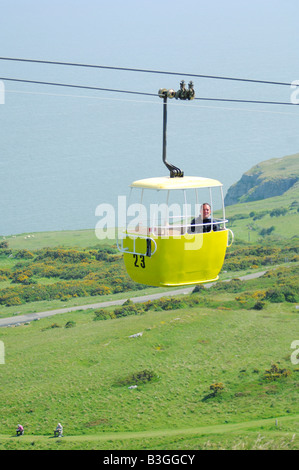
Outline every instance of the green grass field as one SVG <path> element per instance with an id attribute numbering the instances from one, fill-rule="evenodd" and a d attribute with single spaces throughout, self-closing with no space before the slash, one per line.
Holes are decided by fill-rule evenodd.
<path id="1" fill-rule="evenodd" d="M 9 246 L 13 249 L 20 249 L 37 250 L 46 247 L 73 247 L 80 248 L 95 247 L 105 245 L 110 245 L 115 244 L 114 231 L 109 232 L 109 238 L 103 239 L 98 239 L 94 229 L 88 229 L 86 230 L 76 230 L 47 232 L 27 233 L 10 236 L 6 236 L 5 239 L 9 242 Z"/>
<path id="2" fill-rule="evenodd" d="M 82 311 L 71 313 L 74 328 L 65 328 L 70 315 L 59 315 L 15 328 L 1 328 L 0 333 L 5 349 L 5 364 L 0 365 L 2 393 L 0 399 L 1 412 L 0 449 L 187 449 L 232 448 L 299 449 L 297 432 L 299 415 L 298 394 L 299 366 L 291 363 L 291 343 L 298 338 L 298 311 L 294 303 L 268 303 L 261 311 L 234 306 L 235 293 L 221 291 L 206 295 L 219 302 L 217 308 L 205 307 L 182 308 L 178 310 L 149 311 L 141 315 L 94 322 L 94 311 Z M 290 375 L 271 381 L 264 378 L 265 371 L 273 364 L 289 371 Z M 127 388 L 136 383 L 128 378 L 144 370 L 152 372 L 154 380 L 138 384 L 136 389 Z M 59 420 L 63 424 L 65 437 L 59 440 L 52 438 L 53 430 Z M 269 277 L 263 280 L 247 282 L 248 292 L 255 291 L 257 286 L 269 286 Z M 13 437 L 16 425 L 20 422 L 24 425 L 26 435 L 19 438 Z M 216 383 L 223 383 L 223 391 L 211 397 L 210 385 Z M 129 338 L 140 331 L 142 336 Z M 199 292 L 195 295 L 201 299 L 203 294 Z"/>
<path id="3" fill-rule="evenodd" d="M 228 225 L 233 231 L 237 239 L 249 242 L 256 242 L 261 239 L 266 241 L 269 236 L 260 235 L 262 230 L 274 227 L 271 233 L 271 238 L 275 239 L 279 243 L 279 239 L 290 239 L 294 237 L 298 237 L 298 222 L 299 216 L 298 209 L 299 205 L 298 192 L 298 184 L 283 195 L 263 200 L 248 202 L 226 207 L 226 215 L 229 221 Z M 285 215 L 276 216 L 270 215 L 274 209 L 286 209 Z"/>

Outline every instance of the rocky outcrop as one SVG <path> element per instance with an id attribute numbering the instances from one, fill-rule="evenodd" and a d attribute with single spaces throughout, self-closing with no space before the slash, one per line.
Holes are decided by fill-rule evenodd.
<path id="1" fill-rule="evenodd" d="M 289 189 L 298 181 L 298 178 L 290 178 L 267 180 L 262 180 L 260 181 L 253 176 L 243 175 L 239 182 L 229 188 L 225 198 L 225 205 L 231 205 L 250 201 L 254 201 L 268 198 L 281 195 L 285 193 Z"/>
<path id="2" fill-rule="evenodd" d="M 282 171 L 281 162 L 285 159 L 273 159 L 257 165 L 243 175 L 239 181 L 230 187 L 225 197 L 225 205 L 227 206 L 240 203 L 259 200 L 282 195 L 292 187 L 299 179 L 299 173 L 295 171 Z M 278 160 L 280 167 L 278 172 Z M 285 157 L 286 159 L 291 157 Z"/>

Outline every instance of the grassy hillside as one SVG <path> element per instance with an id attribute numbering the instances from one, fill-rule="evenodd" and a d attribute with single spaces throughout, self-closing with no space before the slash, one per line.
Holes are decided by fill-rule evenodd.
<path id="1" fill-rule="evenodd" d="M 99 321 L 94 311 L 83 311 L 41 320 L 15 328 L 1 328 L 0 336 L 5 346 L 5 364 L 0 365 L 2 390 L 0 398 L 1 419 L 0 428 L 0 449 L 34 448 L 50 449 L 61 448 L 130 449 L 275 448 L 298 449 L 297 423 L 299 414 L 298 393 L 299 367 L 291 362 L 292 342 L 297 339 L 295 327 L 299 315 L 294 301 L 265 295 L 275 286 L 293 279 L 294 286 L 298 284 L 298 274 L 294 267 L 267 274 L 258 280 L 227 283 L 227 289 L 216 287 L 176 299 L 176 304 L 167 303 L 167 299 L 133 315 Z M 51 437 L 58 421 L 62 422 L 66 439 L 58 441 Z M 19 438 L 12 437 L 18 421 L 24 425 L 26 436 Z M 263 298 L 261 308 L 254 305 Z"/>
<path id="2" fill-rule="evenodd" d="M 262 200 L 236 204 L 226 208 L 226 215 L 229 221 L 227 226 L 232 229 L 237 240 L 249 241 L 252 242 L 272 240 L 279 243 L 279 241 L 298 237 L 299 217 L 299 186 L 296 185 L 283 195 Z"/>
<path id="3" fill-rule="evenodd" d="M 260 234 L 262 229 L 268 229 L 273 226 L 274 228 L 271 234 L 275 239 L 289 239 L 298 235 L 299 217 L 299 184 L 295 184 L 291 189 L 281 196 L 273 197 L 257 201 L 254 201 L 232 205 L 226 207 L 226 216 L 228 220 L 227 226 L 233 230 L 236 240 L 250 241 L 255 242 L 266 237 Z M 42 232 L 2 237 L 0 240 L 6 240 L 12 249 L 20 249 L 37 250 L 45 247 L 84 248 L 91 247 L 95 248 L 114 245 L 117 241 L 113 238 L 99 240 L 95 235 L 95 230 L 86 230 L 54 232 Z M 270 215 L 275 209 L 284 210 L 280 215 Z"/>
<path id="4" fill-rule="evenodd" d="M 46 247 L 74 247 L 79 248 L 96 247 L 104 245 L 110 245 L 115 244 L 115 239 L 112 237 L 114 234 L 109 239 L 101 240 L 97 238 L 94 229 L 87 230 L 77 230 L 45 232 L 29 233 L 20 234 L 12 236 L 0 237 L 9 242 L 9 246 L 13 249 L 20 249 L 37 250 Z"/>
<path id="5" fill-rule="evenodd" d="M 244 174 L 239 182 L 230 187 L 225 198 L 229 203 L 226 208 L 226 214 L 229 221 L 228 225 L 234 232 L 237 240 L 250 241 L 250 242 L 265 241 L 271 239 L 277 243 L 281 240 L 294 238 L 298 236 L 299 204 L 299 154 L 278 158 L 271 159 L 260 163 Z M 280 186 L 279 195 L 274 196 Z M 287 180 L 291 185 L 288 190 Z M 255 195 L 251 201 L 253 193 Z"/>
<path id="6" fill-rule="evenodd" d="M 225 197 L 225 204 L 230 205 L 269 198 L 276 196 L 280 196 L 291 190 L 297 185 L 298 192 L 299 170 L 299 153 L 281 158 L 277 158 L 262 162 L 243 174 L 240 180 L 230 187 Z"/>
<path id="7" fill-rule="evenodd" d="M 257 173 L 263 173 L 263 176 L 268 179 L 281 177 L 282 175 L 286 177 L 291 177 L 299 174 L 299 153 L 287 156 L 279 158 L 273 158 L 262 162 L 255 166 L 245 174 L 251 175 Z"/>
<path id="8" fill-rule="evenodd" d="M 96 249 L 62 248 L 42 248 L 38 250 L 18 249 L 10 249 L 6 240 L 0 244 L 0 317 L 4 318 L 29 313 L 44 312 L 49 310 L 74 307 L 106 301 L 154 293 L 167 292 L 168 288 L 153 288 L 137 284 L 130 279 L 125 269 L 122 257 L 118 252 L 115 246 L 100 246 Z M 279 244 L 268 240 L 267 244 L 250 244 L 238 241 L 229 249 L 220 276 L 221 280 L 251 273 L 286 263 L 295 263 L 299 261 L 299 249 L 298 244 L 295 240 L 281 240 Z"/>

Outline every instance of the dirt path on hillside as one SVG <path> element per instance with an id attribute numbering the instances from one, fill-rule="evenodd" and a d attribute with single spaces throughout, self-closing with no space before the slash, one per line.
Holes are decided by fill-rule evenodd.
<path id="1" fill-rule="evenodd" d="M 122 305 L 125 301 L 129 299 L 136 303 L 145 302 L 151 300 L 155 300 L 167 296 L 173 296 L 186 294 L 190 294 L 193 290 L 195 286 L 194 286 L 171 290 L 166 292 L 135 297 L 130 297 L 130 293 L 127 293 L 125 298 L 116 300 L 100 302 L 92 304 L 83 305 L 58 309 L 54 309 L 49 311 L 31 313 L 17 316 L 0 319 L 0 327 L 4 327 L 16 325 L 29 322 L 54 315 L 68 313 L 74 311 L 108 307 L 113 306 Z M 267 271 L 261 271 L 237 278 L 243 281 L 253 279 L 262 276 Z M 207 288 L 211 287 L 214 283 L 202 284 Z M 229 279 L 221 282 L 227 282 L 231 279 Z"/>

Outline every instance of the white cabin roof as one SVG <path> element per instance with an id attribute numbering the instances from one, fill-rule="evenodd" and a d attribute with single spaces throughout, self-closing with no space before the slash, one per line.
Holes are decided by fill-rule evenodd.
<path id="1" fill-rule="evenodd" d="M 197 188 L 212 187 L 223 186 L 218 180 L 208 178 L 192 176 L 176 177 L 172 178 L 168 177 L 160 177 L 148 178 L 134 181 L 130 186 L 136 188 L 152 189 L 161 190 L 171 190 L 184 189 Z"/>

